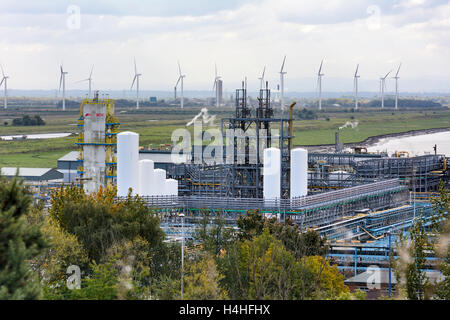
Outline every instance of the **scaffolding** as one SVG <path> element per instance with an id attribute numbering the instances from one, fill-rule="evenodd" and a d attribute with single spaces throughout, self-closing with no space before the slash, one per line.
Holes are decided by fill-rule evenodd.
<path id="1" fill-rule="evenodd" d="M 355 215 L 356 210 L 368 208 L 372 210 L 378 210 L 390 208 L 396 204 L 406 203 L 408 199 L 408 191 L 406 187 L 399 184 L 398 179 L 394 179 L 329 192 L 290 199 L 283 199 L 267 200 L 259 198 L 237 198 L 229 197 L 215 198 L 207 196 L 160 196 L 144 197 L 147 206 L 163 214 L 173 215 L 182 212 L 187 216 L 198 216 L 205 212 L 215 215 L 216 214 L 234 221 L 240 214 L 245 214 L 250 210 L 256 210 L 267 216 L 275 216 L 283 220 L 289 218 L 300 225 L 302 229 L 327 225 L 341 219 L 345 216 Z M 119 202 L 125 200 L 118 197 Z"/>
<path id="2" fill-rule="evenodd" d="M 441 180 L 445 181 L 448 185 L 449 175 L 447 164 L 447 158 L 442 155 L 428 155 L 404 158 L 402 157 L 386 157 L 379 154 L 328 153 L 309 153 L 308 158 L 309 167 L 308 180 L 309 188 L 310 192 L 322 192 L 331 189 L 339 189 L 363 184 L 378 181 L 397 178 L 412 191 L 419 192 L 427 192 L 436 191 Z"/>
<path id="3" fill-rule="evenodd" d="M 355 161 L 354 169 L 356 177 L 368 180 L 380 180 L 397 178 L 410 188 L 410 190 L 416 192 L 424 192 L 437 191 L 440 181 L 445 179 L 446 175 L 448 176 L 446 165 L 447 158 L 442 155 L 424 155 L 408 158 L 391 158 L 385 157 L 378 159 L 365 160 Z"/>
<path id="4" fill-rule="evenodd" d="M 82 186 L 88 192 L 96 191 L 101 187 L 111 187 L 115 184 L 116 178 L 117 160 L 115 155 L 115 151 L 117 143 L 117 136 L 120 124 L 118 120 L 114 115 L 114 99 L 99 99 L 97 90 L 93 99 L 85 99 L 81 102 L 79 118 L 77 120 L 77 125 L 80 131 L 75 144 L 78 146 L 79 153 L 78 160 L 78 170 L 77 168 L 79 186 Z"/>
<path id="5" fill-rule="evenodd" d="M 282 198 L 289 199 L 290 185 L 290 158 L 289 141 L 292 137 L 289 133 L 289 119 L 282 119 L 273 118 L 273 110 L 271 106 L 270 90 L 266 81 L 266 88 L 259 91 L 258 106 L 252 110 L 247 104 L 247 93 L 244 83 L 241 89 L 236 89 L 235 108 L 235 117 L 221 119 L 221 134 L 224 142 L 232 145 L 231 155 L 225 155 L 221 164 L 197 164 L 195 150 L 201 146 L 194 146 L 191 163 L 175 166 L 168 175 L 180 181 L 180 188 L 183 195 L 212 196 L 216 198 L 224 197 L 243 198 L 263 198 L 263 149 L 271 147 L 281 148 L 281 190 Z M 229 151 L 224 146 L 224 152 Z"/>

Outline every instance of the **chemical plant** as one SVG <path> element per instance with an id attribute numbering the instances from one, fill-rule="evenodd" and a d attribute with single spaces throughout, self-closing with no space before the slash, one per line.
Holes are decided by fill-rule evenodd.
<path id="1" fill-rule="evenodd" d="M 202 158 L 205 148 L 202 143 L 189 146 L 190 151 L 183 161 L 174 161 L 164 169 L 156 168 L 154 160 L 142 158 L 139 146 L 139 134 L 132 132 L 118 132 L 119 122 L 114 116 L 114 102 L 110 99 L 99 99 L 96 92 L 94 98 L 82 101 L 78 125 L 81 130 L 77 142 L 79 149 L 78 183 L 88 192 L 116 185 L 118 200 L 130 194 L 140 196 L 161 215 L 163 228 L 171 239 L 180 239 L 180 213 L 186 223 L 183 237 L 191 238 L 204 211 L 225 218 L 230 227 L 234 227 L 237 217 L 251 211 L 283 221 L 287 219 L 299 225 L 301 231 L 315 229 L 330 242 L 330 254 L 341 268 L 354 270 L 355 275 L 376 259 L 378 264 L 387 266 L 388 252 L 387 236 L 407 229 L 419 214 L 428 222 L 432 213 L 430 200 L 437 192 L 440 180 L 449 185 L 449 173 L 446 156 L 437 154 L 411 157 L 401 152 L 390 157 L 385 154 L 367 153 L 364 149 L 356 148 L 353 153 L 343 151 L 337 134 L 335 152 L 327 153 L 310 152 L 293 146 L 293 110 L 295 103 L 290 106 L 288 118 L 275 118 L 268 87 L 260 90 L 258 107 L 248 107 L 245 83 L 235 92 L 235 117 L 222 119 L 220 130 L 225 145 L 215 149 L 214 161 Z"/>

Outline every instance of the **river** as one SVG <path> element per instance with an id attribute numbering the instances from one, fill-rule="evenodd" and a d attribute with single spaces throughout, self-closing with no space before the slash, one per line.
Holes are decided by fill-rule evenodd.
<path id="1" fill-rule="evenodd" d="M 20 138 L 25 135 L 27 140 L 30 139 L 46 139 L 57 138 L 66 137 L 72 134 L 70 133 L 43 133 L 41 134 L 26 134 L 16 135 L 0 136 L 0 140 L 13 140 L 13 138 Z"/>
<path id="2" fill-rule="evenodd" d="M 398 151 L 407 151 L 412 156 L 428 154 L 434 154 L 434 145 L 437 145 L 437 154 L 444 154 L 450 157 L 450 131 L 443 131 L 445 132 L 440 132 L 424 134 L 418 134 L 400 137 L 392 137 L 382 138 L 374 144 L 368 146 L 368 152 L 379 152 L 386 151 L 390 155 Z"/>

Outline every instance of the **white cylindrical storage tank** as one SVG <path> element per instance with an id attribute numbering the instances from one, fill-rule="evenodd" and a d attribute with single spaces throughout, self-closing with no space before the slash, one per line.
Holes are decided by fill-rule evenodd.
<path id="1" fill-rule="evenodd" d="M 265 199 L 267 200 L 280 199 L 281 189 L 280 185 L 281 181 L 281 164 L 280 149 L 276 148 L 265 148 L 264 151 L 264 156 L 263 179 L 263 194 Z"/>
<path id="2" fill-rule="evenodd" d="M 166 179 L 165 182 L 165 195 L 172 196 L 178 196 L 178 181 L 174 179 Z"/>
<path id="3" fill-rule="evenodd" d="M 307 195 L 308 187 L 308 152 L 306 149 L 299 148 L 291 150 L 291 155 L 290 186 L 290 198 L 298 197 Z"/>
<path id="4" fill-rule="evenodd" d="M 154 190 L 155 192 L 151 194 L 155 196 L 160 196 L 165 195 L 165 185 L 166 175 L 166 171 L 162 169 L 155 169 L 153 172 L 154 186 Z"/>
<path id="5" fill-rule="evenodd" d="M 132 194 L 136 195 L 138 187 L 138 172 L 139 150 L 138 152 L 139 144 L 139 134 L 132 132 L 123 132 L 117 135 L 117 196 L 127 196 L 129 187 L 132 187 Z"/>
<path id="6" fill-rule="evenodd" d="M 138 189 L 141 196 L 151 196 L 152 194 L 152 189 L 156 189 L 153 181 L 154 165 L 154 161 L 149 159 L 139 160 L 139 185 Z"/>

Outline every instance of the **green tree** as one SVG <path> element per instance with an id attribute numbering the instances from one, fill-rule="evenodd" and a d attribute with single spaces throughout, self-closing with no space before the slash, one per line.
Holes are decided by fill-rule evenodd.
<path id="1" fill-rule="evenodd" d="M 435 290 L 435 294 L 437 298 L 445 300 L 450 300 L 450 249 L 449 245 L 450 233 L 450 222 L 447 217 L 448 213 L 450 210 L 450 192 L 447 191 L 443 182 L 441 182 L 439 188 L 439 197 L 432 199 L 433 208 L 437 213 L 436 218 L 433 224 L 434 234 L 438 235 L 434 238 L 433 245 L 433 250 L 436 256 L 440 258 L 439 270 L 442 272 L 444 279 L 436 284 Z"/>
<path id="2" fill-rule="evenodd" d="M 227 248 L 227 252 L 222 262 L 222 269 L 225 277 L 223 283 L 232 299 L 291 299 L 293 296 L 296 275 L 298 271 L 297 264 L 293 255 L 284 247 L 282 243 L 269 233 L 267 228 L 263 233 L 252 240 L 246 240 L 242 242 L 235 242 Z"/>
<path id="3" fill-rule="evenodd" d="M 301 232 L 298 225 L 293 223 L 291 219 L 287 219 L 284 223 L 277 222 L 276 218 L 266 218 L 257 211 L 252 211 L 243 216 L 239 216 L 237 220 L 237 225 L 239 229 L 236 237 L 240 240 L 249 240 L 256 236 L 261 235 L 265 227 L 266 228 L 279 240 L 281 240 L 283 244 L 289 251 L 293 252 L 297 260 L 304 256 L 311 256 L 316 255 L 325 256 L 328 251 L 328 247 L 326 244 L 326 239 L 322 237 L 314 230 L 309 230 L 305 232 Z"/>
<path id="4" fill-rule="evenodd" d="M 430 285 L 424 271 L 427 251 L 427 247 L 431 247 L 429 241 L 424 225 L 423 214 L 422 212 L 414 221 L 409 231 L 409 235 L 401 234 L 400 235 L 396 245 L 396 249 L 399 257 L 395 259 L 392 258 L 393 269 L 397 280 L 397 286 L 399 290 L 405 289 L 407 298 L 411 300 L 422 300 L 430 297 L 425 294 Z"/>
<path id="5" fill-rule="evenodd" d="M 145 203 L 141 198 L 129 196 L 124 202 L 115 202 L 115 189 L 100 189 L 97 193 L 86 195 L 81 188 L 73 185 L 67 187 L 63 187 L 52 194 L 51 201 L 52 205 L 49 211 L 50 216 L 66 231 L 75 235 L 85 248 L 90 259 L 99 262 L 111 246 L 124 240 L 131 240 L 138 236 L 146 240 L 152 248 L 158 248 L 162 246 L 164 234 L 160 227 L 160 220 L 151 209 L 147 208 Z"/>
<path id="6" fill-rule="evenodd" d="M 192 300 L 214 300 L 225 299 L 227 296 L 223 289 L 219 286 L 219 282 L 223 277 L 219 272 L 215 261 L 211 255 L 207 253 L 202 256 L 196 261 L 191 262 L 187 266 L 184 281 L 184 298 Z"/>
<path id="7" fill-rule="evenodd" d="M 166 275 L 162 275 L 156 283 L 153 289 L 152 297 L 162 300 L 177 300 L 181 299 L 181 278 L 174 278 Z"/>
<path id="8" fill-rule="evenodd" d="M 318 256 L 305 256 L 300 260 L 299 288 L 300 288 L 299 297 L 302 299 L 335 299 L 342 298 L 349 294 L 349 289 L 344 283 L 344 277 L 338 270 L 337 266 L 332 266 L 324 257 Z"/>
<path id="9" fill-rule="evenodd" d="M 220 283 L 226 289 L 231 299 L 328 299 L 340 297 L 344 299 L 349 290 L 344 284 L 343 277 L 335 266 L 330 266 L 329 261 L 321 256 L 308 256 L 300 254 L 298 260 L 294 250 L 288 250 L 283 241 L 277 238 L 277 233 L 266 226 L 261 234 L 250 240 L 240 241 L 236 239 L 227 245 L 226 250 L 219 260 L 219 269 L 224 276 Z M 282 235 L 287 237 L 289 233 Z M 276 229 L 277 225 L 272 225 Z M 304 241 L 302 237 L 299 241 Z"/>
<path id="10" fill-rule="evenodd" d="M 96 264 L 94 261 L 91 267 L 93 271 L 91 276 L 82 279 L 81 289 L 75 289 L 71 290 L 70 299 L 77 300 L 114 300 L 118 298 L 118 293 L 117 286 L 119 282 L 118 277 L 118 271 L 116 267 L 116 261 L 112 260 L 102 264 Z"/>
<path id="11" fill-rule="evenodd" d="M 11 299 L 38 299 L 41 295 L 41 288 L 36 274 L 32 269 L 28 261 L 39 255 L 48 246 L 38 225 L 29 225 L 26 220 L 26 215 L 30 208 L 32 199 L 23 184 L 23 180 L 20 180 L 16 177 L 10 180 L 7 180 L 0 176 L 0 300 Z"/>
<path id="12" fill-rule="evenodd" d="M 200 227 L 198 231 L 195 235 L 196 240 L 200 241 L 205 251 L 210 253 L 215 256 L 219 255 L 221 251 L 226 245 L 227 242 L 231 240 L 233 233 L 231 229 L 227 228 L 225 220 L 221 216 L 216 216 L 212 220 L 207 212 L 204 212 L 202 219 L 200 223 Z"/>

